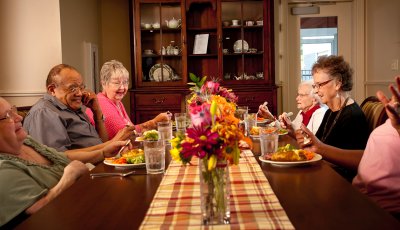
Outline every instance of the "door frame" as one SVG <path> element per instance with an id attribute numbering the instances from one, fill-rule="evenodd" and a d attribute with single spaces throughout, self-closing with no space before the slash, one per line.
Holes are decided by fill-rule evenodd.
<path id="1" fill-rule="evenodd" d="M 290 14 L 290 8 L 295 5 L 289 3 L 294 0 L 275 0 L 275 12 L 278 12 L 275 17 L 275 35 L 276 59 L 276 83 L 279 87 L 278 102 L 278 115 L 284 111 L 288 111 L 297 112 L 297 108 L 295 99 L 297 94 L 297 87 L 300 82 L 300 29 L 298 28 L 300 24 L 300 16 L 294 16 Z M 365 0 L 352 1 L 338 2 L 334 5 L 324 4 L 320 5 L 320 15 L 307 15 L 307 17 L 324 16 L 333 16 L 326 14 L 327 8 L 334 7 L 341 7 L 343 3 L 350 8 L 350 19 L 346 19 L 338 17 L 338 34 L 339 38 L 338 45 L 338 55 L 343 55 L 346 60 L 354 70 L 353 79 L 353 89 L 351 93 L 352 97 L 360 104 L 365 96 L 365 89 L 364 85 L 365 73 L 365 16 Z M 340 25 L 346 23 L 350 20 L 349 28 L 350 40 L 347 46 L 341 48 L 341 39 L 348 39 L 341 36 Z M 293 28 L 290 26 L 296 18 L 297 27 Z M 302 5 L 311 5 L 309 3 Z M 298 48 L 293 48 L 297 45 Z"/>

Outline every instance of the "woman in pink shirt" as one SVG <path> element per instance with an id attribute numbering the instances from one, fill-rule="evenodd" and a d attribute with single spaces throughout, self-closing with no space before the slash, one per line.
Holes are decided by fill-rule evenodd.
<path id="1" fill-rule="evenodd" d="M 389 88 L 392 93 L 392 97 L 390 101 L 380 90 L 377 95 L 380 100 L 385 106 L 389 118 L 385 123 L 374 130 L 369 137 L 367 145 L 358 168 L 358 173 L 353 181 L 353 185 L 361 190 L 361 192 L 367 195 L 383 208 L 400 220 L 400 133 L 400 76 L 396 77 L 397 88 L 392 85 Z"/>
<path id="2" fill-rule="evenodd" d="M 128 91 L 129 79 L 129 73 L 122 63 L 114 59 L 103 64 L 100 74 L 100 78 L 103 91 L 97 94 L 99 104 L 100 104 L 105 120 L 105 125 L 110 139 L 114 137 L 121 129 L 128 125 L 129 126 L 133 125 L 123 105 L 122 100 Z M 153 129 L 157 129 L 157 122 L 170 119 L 166 113 L 161 113 L 153 119 L 144 123 L 135 126 L 135 130 L 140 133 L 144 130 Z M 90 116 L 90 111 L 87 111 L 88 115 Z"/>

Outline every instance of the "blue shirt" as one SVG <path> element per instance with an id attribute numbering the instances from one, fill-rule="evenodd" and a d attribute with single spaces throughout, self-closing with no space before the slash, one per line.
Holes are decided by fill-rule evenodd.
<path id="1" fill-rule="evenodd" d="M 87 147 L 101 144 L 102 142 L 94 126 L 91 124 L 89 119 L 85 112 L 86 108 L 85 106 L 76 111 L 70 109 L 56 98 L 46 93 L 31 109 L 25 118 L 23 125 L 27 131 L 33 138 L 46 145 L 56 149 L 58 151 L 62 151 Z"/>

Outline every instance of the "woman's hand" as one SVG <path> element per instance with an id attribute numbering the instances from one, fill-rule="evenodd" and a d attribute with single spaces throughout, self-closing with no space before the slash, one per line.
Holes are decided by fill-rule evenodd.
<path id="1" fill-rule="evenodd" d="M 79 177 L 88 172 L 88 167 L 87 169 L 86 165 L 79 161 L 75 160 L 73 160 L 64 168 L 64 172 L 59 182 L 52 188 L 49 191 L 46 195 L 34 203 L 33 205 L 26 209 L 26 213 L 31 214 L 35 213 L 44 206 L 72 185 Z"/>
<path id="2" fill-rule="evenodd" d="M 316 153 L 320 153 L 322 148 L 323 143 L 303 124 L 302 123 L 300 129 L 296 130 L 295 133 L 296 139 L 300 147 Z"/>
<path id="3" fill-rule="evenodd" d="M 292 124 L 292 122 L 289 117 L 288 117 L 286 112 L 285 112 L 280 115 L 279 115 L 278 119 L 280 123 L 280 125 L 282 128 L 291 130 L 293 129 Z"/>
<path id="4" fill-rule="evenodd" d="M 258 114 L 262 116 L 264 118 L 270 119 L 271 120 L 275 120 L 274 116 L 272 114 L 269 110 L 267 106 L 263 104 L 259 106 Z"/>
<path id="5" fill-rule="evenodd" d="M 85 164 L 80 161 L 76 160 L 72 160 L 64 169 L 64 173 L 62 177 L 62 178 L 67 177 L 68 177 L 67 180 L 70 181 L 74 182 L 75 181 L 81 176 L 85 173 L 88 172 L 88 169 Z"/>
<path id="6" fill-rule="evenodd" d="M 385 105 L 386 112 L 388 116 L 391 121 L 392 126 L 396 129 L 400 136 L 400 83 L 400 76 L 398 76 L 394 79 L 396 79 L 397 89 L 392 85 L 389 86 L 389 90 L 391 91 L 392 95 L 391 100 L 388 99 L 382 91 L 378 91 L 377 94 L 378 99 Z"/>
<path id="7" fill-rule="evenodd" d="M 153 120 L 156 125 L 158 123 L 156 122 L 169 121 L 171 119 L 170 115 L 168 115 L 172 113 L 161 113 L 157 115 Z"/>

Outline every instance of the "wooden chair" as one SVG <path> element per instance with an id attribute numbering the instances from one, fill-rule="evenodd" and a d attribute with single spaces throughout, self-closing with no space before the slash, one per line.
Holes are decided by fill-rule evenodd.
<path id="1" fill-rule="evenodd" d="M 367 98 L 361 103 L 361 108 L 365 115 L 368 123 L 369 129 L 370 133 L 371 132 L 377 127 L 385 122 L 388 117 L 384 106 L 379 100 L 376 96 L 371 96 Z"/>
<path id="2" fill-rule="evenodd" d="M 24 119 L 28 113 L 32 106 L 20 106 L 22 107 L 17 107 L 18 112 L 18 116 L 19 115 L 23 117 L 22 123 L 24 120 Z"/>

